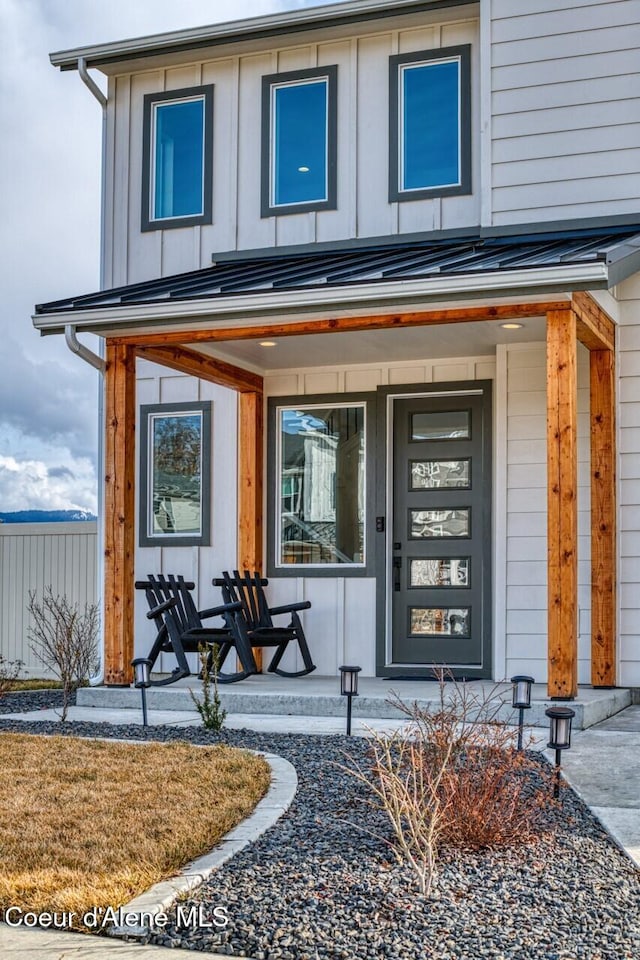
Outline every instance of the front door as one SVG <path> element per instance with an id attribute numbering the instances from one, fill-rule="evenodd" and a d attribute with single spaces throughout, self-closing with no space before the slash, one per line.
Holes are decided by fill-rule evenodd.
<path id="1" fill-rule="evenodd" d="M 425 676 L 425 668 L 437 665 L 449 668 L 455 676 L 489 677 L 491 578 L 490 478 L 490 386 L 462 395 L 424 395 L 393 399 L 392 481 L 393 525 L 390 575 L 387 579 L 391 595 L 391 659 L 395 675 Z"/>

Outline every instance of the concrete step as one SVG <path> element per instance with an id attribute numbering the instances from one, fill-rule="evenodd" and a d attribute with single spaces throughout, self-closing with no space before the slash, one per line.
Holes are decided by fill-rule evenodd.
<path id="1" fill-rule="evenodd" d="M 345 699 L 339 694 L 339 678 L 310 676 L 290 679 L 269 675 L 258 675 L 236 684 L 220 686 L 221 702 L 228 713 L 243 714 L 343 717 L 346 710 Z M 402 715 L 389 699 L 395 691 L 405 703 L 417 702 L 422 709 L 435 709 L 439 702 L 439 687 L 435 681 L 408 681 L 360 678 L 359 695 L 353 702 L 353 717 L 391 720 Z M 578 698 L 562 705 L 570 706 L 575 712 L 574 729 L 585 729 L 612 717 L 631 704 L 631 692 L 626 689 L 595 689 L 580 686 Z M 193 711 L 190 689 L 201 697 L 201 684 L 195 676 L 166 687 L 152 687 L 146 692 L 149 709 L 168 711 Z M 140 710 L 140 692 L 132 688 L 89 687 L 80 689 L 77 696 L 77 706 Z M 496 704 L 502 702 L 497 717 L 508 722 L 517 722 L 517 713 L 511 706 L 511 685 L 473 681 L 466 684 L 468 693 L 479 699 L 494 695 Z M 532 707 L 525 715 L 525 723 L 530 726 L 547 727 L 549 722 L 545 715 L 546 708 L 554 704 L 546 698 L 546 686 L 537 683 L 532 690 Z"/>

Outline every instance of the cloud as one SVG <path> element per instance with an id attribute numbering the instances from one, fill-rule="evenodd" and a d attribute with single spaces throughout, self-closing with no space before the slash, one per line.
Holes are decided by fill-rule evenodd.
<path id="1" fill-rule="evenodd" d="M 0 454 L 0 508 L 3 512 L 27 509 L 78 509 L 96 511 L 96 477 L 94 467 L 90 460 L 74 458 L 67 450 L 67 455 L 70 467 L 66 468 L 66 476 L 56 476 L 43 460 L 29 459 L 18 459 Z M 55 451 L 59 457 L 61 451 Z"/>
<path id="2" fill-rule="evenodd" d="M 134 0 L 0 0 L 0 257 L 2 265 L 0 415 L 0 454 L 3 458 L 0 493 L 17 508 L 68 505 L 95 506 L 95 460 L 97 445 L 97 377 L 90 367 L 69 354 L 62 337 L 39 338 L 30 322 L 34 304 L 96 290 L 99 286 L 101 110 L 75 72 L 61 73 L 50 65 L 48 52 L 306 6 L 303 0 Z"/>

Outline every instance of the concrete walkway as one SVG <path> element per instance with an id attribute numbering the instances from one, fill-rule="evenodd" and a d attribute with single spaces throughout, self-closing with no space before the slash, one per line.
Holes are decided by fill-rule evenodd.
<path id="1" fill-rule="evenodd" d="M 640 867 L 640 706 L 632 706 L 587 730 L 573 733 L 572 748 L 563 756 L 563 772 L 573 787 L 628 856 Z M 170 955 L 175 960 L 177 954 L 172 950 L 53 930 L 12 928 L 0 923 L 0 957 L 4 960 L 72 960 L 76 957 L 90 960 L 162 960 Z M 344 733 L 344 719 L 338 717 L 280 716 L 249 714 L 235 714 L 227 717 L 226 726 L 233 728 L 247 728 L 262 732 L 287 732 L 321 734 Z M 138 719 L 129 708 L 124 710 L 77 707 L 70 710 L 69 719 L 117 724 L 130 724 Z M 198 714 L 190 711 L 150 711 L 149 724 L 191 725 L 201 723 Z M 396 729 L 403 721 L 376 719 L 354 719 L 353 733 L 366 736 L 366 729 Z M 6 715 L 0 719 L 46 720 L 57 719 L 55 711 L 44 711 Z M 534 748 L 545 749 L 548 732 L 538 727 L 527 729 L 532 736 Z M 214 960 L 224 960 L 220 954 L 206 954 Z"/>

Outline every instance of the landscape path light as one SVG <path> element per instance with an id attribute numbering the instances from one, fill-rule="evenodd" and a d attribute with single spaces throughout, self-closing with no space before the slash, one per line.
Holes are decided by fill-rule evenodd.
<path id="1" fill-rule="evenodd" d="M 556 772 L 554 788 L 554 798 L 559 798 L 560 783 L 561 752 L 571 747 L 571 731 L 572 721 L 576 712 L 566 707 L 550 707 L 545 712 L 550 721 L 550 731 L 548 748 L 555 750 L 555 762 Z"/>
<path id="2" fill-rule="evenodd" d="M 136 658 L 130 663 L 134 669 L 134 687 L 141 690 L 143 726 L 148 727 L 146 694 L 146 690 L 150 685 L 150 670 L 152 661 L 148 658 Z"/>
<path id="3" fill-rule="evenodd" d="M 519 724 L 517 749 L 521 752 L 523 745 L 523 734 L 524 710 L 531 708 L 531 690 L 532 684 L 536 681 L 532 677 L 524 675 L 516 675 L 511 678 L 512 688 L 512 707 L 519 710 Z"/>
<path id="4" fill-rule="evenodd" d="M 351 735 L 352 701 L 354 696 L 358 696 L 358 674 L 361 670 L 361 666 L 352 666 L 344 665 L 339 668 L 341 676 L 341 685 L 340 694 L 348 698 L 347 709 L 347 735 Z"/>

